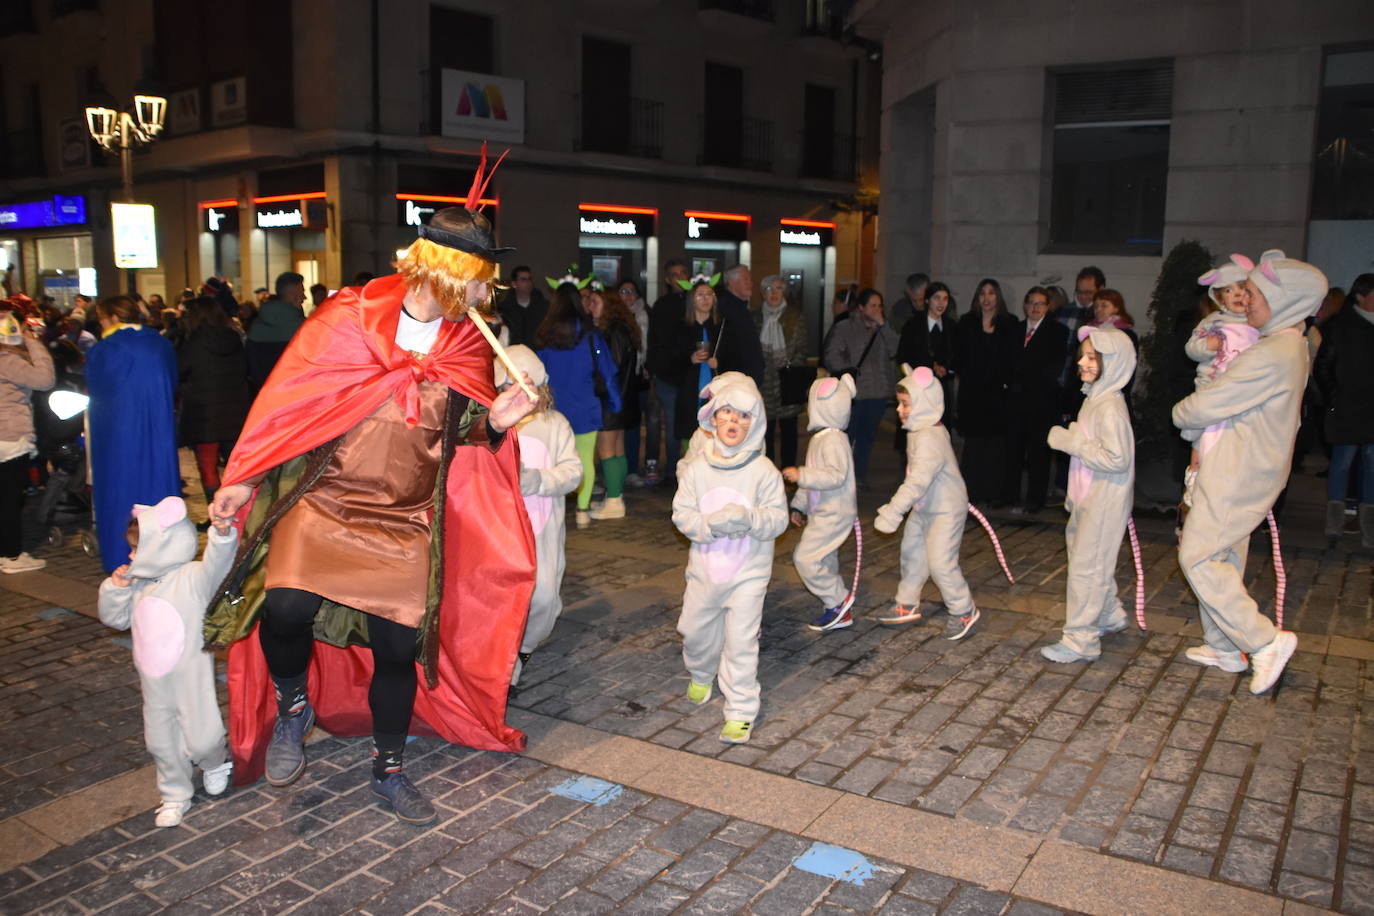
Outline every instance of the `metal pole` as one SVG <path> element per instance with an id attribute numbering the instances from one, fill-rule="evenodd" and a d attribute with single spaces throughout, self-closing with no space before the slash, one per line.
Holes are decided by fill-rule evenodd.
<path id="1" fill-rule="evenodd" d="M 119 119 L 119 138 L 124 202 L 134 203 L 133 186 L 132 142 L 129 135 L 130 131 L 130 116 L 126 113 L 121 113 Z M 137 294 L 137 277 L 135 269 L 130 268 L 125 270 L 126 284 L 126 292 L 131 297 Z"/>

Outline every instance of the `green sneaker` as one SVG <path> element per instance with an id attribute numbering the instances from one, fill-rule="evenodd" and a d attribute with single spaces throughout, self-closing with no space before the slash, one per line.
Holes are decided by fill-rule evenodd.
<path id="1" fill-rule="evenodd" d="M 694 704 L 698 705 L 702 705 L 710 700 L 712 693 L 712 686 L 710 683 L 704 684 L 699 684 L 693 681 L 689 683 L 687 691 L 687 699 Z"/>
<path id="2" fill-rule="evenodd" d="M 720 742 L 730 744 L 739 744 L 746 743 L 750 737 L 752 723 L 738 720 L 728 720 L 725 724 L 720 734 Z"/>

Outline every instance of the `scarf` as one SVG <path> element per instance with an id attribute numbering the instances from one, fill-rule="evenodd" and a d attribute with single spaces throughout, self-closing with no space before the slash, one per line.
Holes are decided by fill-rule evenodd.
<path id="1" fill-rule="evenodd" d="M 775 308 L 764 302 L 762 306 L 763 323 L 760 332 L 760 342 L 764 350 L 774 352 L 783 352 L 786 348 L 786 342 L 784 333 L 780 323 L 780 318 L 786 309 L 787 305 L 785 301 Z"/>

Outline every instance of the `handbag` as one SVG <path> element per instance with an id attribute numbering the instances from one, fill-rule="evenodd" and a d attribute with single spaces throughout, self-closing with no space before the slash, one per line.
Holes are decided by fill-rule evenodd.
<path id="1" fill-rule="evenodd" d="M 879 333 L 879 329 L 875 328 L 858 360 L 853 366 L 843 368 L 832 374 L 837 378 L 845 374 L 849 374 L 857 381 L 860 374 L 862 364 L 869 353 Z"/>
<path id="2" fill-rule="evenodd" d="M 780 403 L 785 406 L 804 405 L 808 402 L 810 388 L 818 376 L 818 367 L 806 365 L 793 366 L 789 364 L 777 369 L 780 387 Z"/>
<path id="3" fill-rule="evenodd" d="M 593 339 L 593 332 L 589 332 L 586 338 L 591 359 L 594 393 L 601 403 L 604 410 L 608 408 L 609 389 L 605 378 L 599 368 L 596 351 Z"/>

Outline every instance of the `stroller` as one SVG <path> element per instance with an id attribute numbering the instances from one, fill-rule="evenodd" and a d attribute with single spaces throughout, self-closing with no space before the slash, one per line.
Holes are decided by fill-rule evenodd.
<path id="1" fill-rule="evenodd" d="M 83 360 L 79 354 L 64 353 L 61 346 L 54 354 L 57 376 L 54 390 L 34 394 L 34 417 L 39 457 L 51 470 L 35 510 L 36 524 L 46 532 L 48 546 L 60 546 L 65 540 L 65 528 L 76 527 L 84 551 L 90 556 L 98 556 L 98 546 L 92 529 L 93 508 L 88 486 L 85 426 L 85 413 L 90 399 L 84 392 Z"/>

